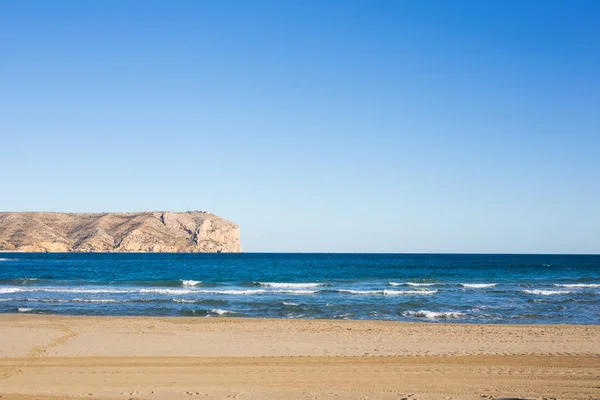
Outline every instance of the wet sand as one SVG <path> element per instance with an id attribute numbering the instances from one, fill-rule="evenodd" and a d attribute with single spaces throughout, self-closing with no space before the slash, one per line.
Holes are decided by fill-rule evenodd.
<path id="1" fill-rule="evenodd" d="M 188 399 L 192 398 L 283 399 L 448 399 L 521 398 L 600 399 L 600 326 L 548 325 L 476 325 L 355 321 L 208 318 L 109 317 L 70 317 L 0 314 L 0 399 Z"/>

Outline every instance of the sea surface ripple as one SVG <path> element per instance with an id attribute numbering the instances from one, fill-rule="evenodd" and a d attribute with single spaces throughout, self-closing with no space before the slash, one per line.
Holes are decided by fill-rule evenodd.
<path id="1" fill-rule="evenodd" d="M 2 253 L 0 260 L 0 313 L 83 315 L 119 315 L 362 319 L 466 323 L 553 323 L 600 324 L 600 255 L 449 255 L 427 254 L 71 254 Z"/>

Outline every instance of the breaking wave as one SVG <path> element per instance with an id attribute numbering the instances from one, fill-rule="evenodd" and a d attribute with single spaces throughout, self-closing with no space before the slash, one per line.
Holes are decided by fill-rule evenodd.
<path id="1" fill-rule="evenodd" d="M 326 284 L 322 283 L 294 283 L 274 282 L 255 282 L 253 283 L 262 286 L 264 286 L 278 288 L 313 288 L 321 286 L 326 286 Z"/>
<path id="2" fill-rule="evenodd" d="M 417 317 L 431 319 L 444 319 L 459 318 L 465 316 L 466 314 L 458 312 L 435 312 L 427 310 L 421 310 L 419 311 L 406 311 L 401 315 L 409 317 Z"/>
<path id="3" fill-rule="evenodd" d="M 19 285 L 27 285 L 31 283 L 42 281 L 42 279 L 38 278 L 16 278 L 12 279 L 0 280 L 0 284 Z"/>
<path id="4" fill-rule="evenodd" d="M 287 290 L 283 289 L 277 290 L 255 289 L 246 290 L 242 289 L 230 289 L 226 290 L 204 290 L 194 291 L 197 293 L 215 294 L 236 295 L 243 295 L 266 294 L 281 294 L 304 295 L 308 295 L 317 293 L 319 291 L 313 290 Z"/>
<path id="5" fill-rule="evenodd" d="M 304 290 L 282 289 L 275 290 L 261 289 L 226 289 L 222 290 L 202 289 L 172 289 L 162 288 L 140 289 L 98 289 L 76 288 L 41 288 L 37 287 L 33 288 L 29 287 L 10 287 L 8 288 L 0 288 L 0 294 L 5 294 L 21 292 L 34 292 L 57 293 L 70 293 L 107 294 L 109 293 L 116 294 L 139 293 L 144 294 L 165 294 L 172 295 L 195 294 L 212 294 L 235 295 L 273 294 L 282 294 L 305 295 L 317 293 L 317 290 Z"/>
<path id="6" fill-rule="evenodd" d="M 120 303 L 127 302 L 127 300 L 106 299 L 85 299 L 77 298 L 70 301 L 74 302 L 93 303 Z"/>
<path id="7" fill-rule="evenodd" d="M 437 293 L 437 290 L 359 290 L 341 289 L 337 290 L 337 292 L 342 293 L 346 293 L 358 295 L 429 295 Z"/>
<path id="8" fill-rule="evenodd" d="M 174 294 L 172 295 L 181 294 L 188 294 L 198 292 L 193 290 L 187 289 L 160 289 L 156 288 L 158 289 L 141 289 L 140 288 L 139 293 L 148 294 Z"/>
<path id="9" fill-rule="evenodd" d="M 221 309 L 211 309 L 210 312 L 214 314 L 220 315 L 235 314 L 237 314 L 233 311 Z"/>
<path id="10" fill-rule="evenodd" d="M 571 291 L 551 290 L 543 290 L 535 289 L 533 290 L 523 290 L 523 292 L 528 294 L 543 295 L 547 295 L 545 296 L 552 295 L 561 295 L 573 293 Z"/>
<path id="11" fill-rule="evenodd" d="M 405 286 L 421 287 L 435 286 L 440 284 L 434 283 L 422 283 L 406 282 L 404 283 L 392 282 L 387 283 L 391 286 Z"/>
<path id="12" fill-rule="evenodd" d="M 485 288 L 494 287 L 498 284 L 494 283 L 484 284 L 468 284 L 464 283 L 466 284 L 460 284 L 461 287 L 474 289 Z"/>
<path id="13" fill-rule="evenodd" d="M 65 288 L 38 288 L 40 287 L 33 288 L 29 287 L 25 288 L 20 288 L 11 287 L 7 288 L 0 288 L 0 294 L 5 293 L 28 292 L 36 292 L 59 293 L 92 293 L 90 294 L 99 293 L 134 293 L 139 291 L 137 290 L 115 289 L 95 289 L 75 288 L 71 289 Z"/>
<path id="14" fill-rule="evenodd" d="M 194 303 L 198 303 L 198 301 L 197 300 L 183 299 L 172 299 L 173 302 L 180 303 L 188 303 L 192 304 Z"/>
<path id="15" fill-rule="evenodd" d="M 182 286 L 196 286 L 202 283 L 202 281 L 192 280 L 181 280 Z"/>
<path id="16" fill-rule="evenodd" d="M 600 284 L 554 284 L 553 286 L 557 287 L 572 288 L 600 288 Z"/>
<path id="17" fill-rule="evenodd" d="M 21 291 L 20 288 L 0 288 L 0 294 L 4 294 L 15 293 Z"/>

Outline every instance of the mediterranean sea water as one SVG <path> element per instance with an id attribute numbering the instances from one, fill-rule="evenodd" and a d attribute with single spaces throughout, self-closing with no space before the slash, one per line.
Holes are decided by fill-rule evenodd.
<path id="1" fill-rule="evenodd" d="M 135 315 L 160 316 L 310 318 L 464 322 L 469 323 L 551 323 L 600 324 L 600 255 L 451 255 L 429 254 L 84 254 L 50 254 L 0 253 L 0 312 L 75 315 Z"/>

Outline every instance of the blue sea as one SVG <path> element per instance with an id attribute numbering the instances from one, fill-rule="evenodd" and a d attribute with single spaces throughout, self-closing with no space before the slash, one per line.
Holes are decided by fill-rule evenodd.
<path id="1" fill-rule="evenodd" d="M 83 254 L 50 254 L 0 253 L 0 312 L 72 315 L 120 315 L 222 317 L 316 318 L 473 323 L 547 323 L 600 324 L 600 255 L 451 255 L 429 254 Z"/>

